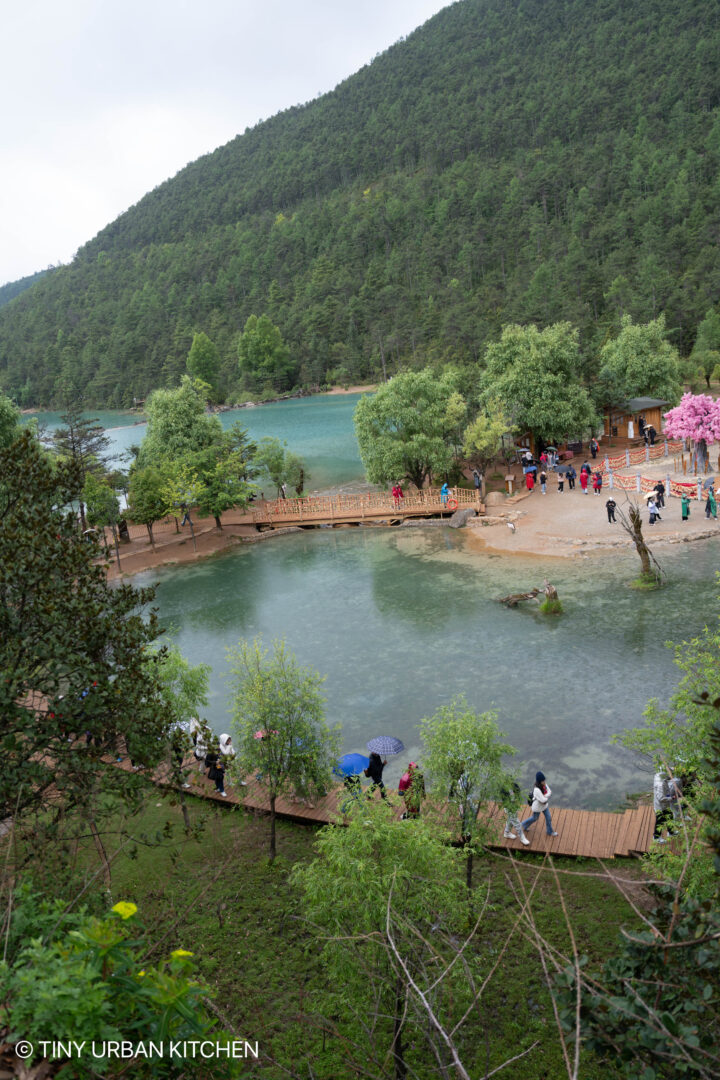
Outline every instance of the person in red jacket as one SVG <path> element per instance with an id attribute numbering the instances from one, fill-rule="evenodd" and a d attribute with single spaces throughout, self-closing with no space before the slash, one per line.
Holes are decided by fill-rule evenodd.
<path id="1" fill-rule="evenodd" d="M 535 480 L 534 474 L 531 470 L 526 473 L 526 486 L 528 491 L 531 492 L 533 491 Z"/>
<path id="2" fill-rule="evenodd" d="M 581 470 L 579 477 L 581 488 L 586 495 L 588 492 L 588 474 L 585 470 Z"/>
<path id="3" fill-rule="evenodd" d="M 596 471 L 593 476 L 593 488 L 595 495 L 600 496 L 602 487 L 602 476 L 600 472 Z"/>

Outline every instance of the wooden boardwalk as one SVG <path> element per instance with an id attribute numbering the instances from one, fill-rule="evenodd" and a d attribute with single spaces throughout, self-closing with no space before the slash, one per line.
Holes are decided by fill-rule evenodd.
<path id="1" fill-rule="evenodd" d="M 258 527 L 278 528 L 293 525 L 311 525 L 358 524 L 382 520 L 401 521 L 407 518 L 420 517 L 450 516 L 457 509 L 473 509 L 478 513 L 484 513 L 484 507 L 475 491 L 462 488 L 451 488 L 447 501 L 442 502 L 439 488 L 429 488 L 406 495 L 397 501 L 387 492 L 370 492 L 359 494 L 340 494 L 332 496 L 313 496 L 266 501 L 252 508 L 251 520 Z"/>
<path id="2" fill-rule="evenodd" d="M 567 856 L 608 859 L 640 855 L 650 850 L 656 817 L 651 806 L 642 806 L 617 813 L 578 810 L 566 808 L 552 808 L 552 818 L 557 837 L 547 836 L 542 815 L 527 833 L 531 843 L 527 848 L 518 839 L 510 840 L 503 837 L 505 814 L 499 806 L 490 802 L 488 816 L 491 836 L 489 847 Z M 226 799 L 219 795 L 195 759 L 191 757 L 185 763 L 191 794 L 225 805 L 239 805 L 252 812 L 269 813 L 270 805 L 263 785 L 254 778 L 249 778 L 245 787 L 238 788 L 229 782 Z M 277 817 L 301 823 L 319 825 L 344 821 L 341 806 L 349 797 L 342 785 L 337 785 L 325 796 L 312 805 L 286 798 L 276 800 Z M 447 803 L 437 804 L 428 799 L 423 805 L 423 813 L 444 823 L 459 838 L 459 830 L 453 830 L 452 809 Z M 403 801 L 397 794 L 388 789 L 391 813 L 399 820 L 403 810 Z M 161 786 L 174 787 L 167 767 L 156 772 L 153 780 Z M 531 812 L 526 805 L 519 809 L 521 820 Z"/>

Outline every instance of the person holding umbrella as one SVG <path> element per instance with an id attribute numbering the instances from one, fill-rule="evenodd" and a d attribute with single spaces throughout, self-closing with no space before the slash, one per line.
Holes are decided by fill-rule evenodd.
<path id="1" fill-rule="evenodd" d="M 333 767 L 332 771 L 334 775 L 343 778 L 343 786 L 347 793 L 340 807 L 341 813 L 347 813 L 351 806 L 360 801 L 362 790 L 358 774 L 364 771 L 369 766 L 369 759 L 363 755 L 356 753 L 350 753 L 344 755 Z"/>
<path id="2" fill-rule="evenodd" d="M 567 469 L 568 490 L 572 491 L 575 487 L 575 481 L 577 477 L 577 473 L 573 465 L 571 463 Z"/>
<path id="3" fill-rule="evenodd" d="M 709 487 L 707 491 L 707 497 L 705 507 L 705 514 L 708 519 L 712 516 L 715 519 L 717 519 L 717 506 L 714 491 L 712 487 Z"/>
<path id="4" fill-rule="evenodd" d="M 382 799 L 387 799 L 387 796 L 383 779 L 383 770 L 387 763 L 387 759 L 382 759 L 378 753 L 374 751 L 370 753 L 368 766 L 364 769 L 364 774 L 373 781 L 367 793 L 367 798 L 371 798 L 372 794 L 379 788 Z"/>

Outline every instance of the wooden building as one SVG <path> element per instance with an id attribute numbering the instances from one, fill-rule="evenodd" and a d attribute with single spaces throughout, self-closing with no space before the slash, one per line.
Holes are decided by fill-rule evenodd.
<path id="1" fill-rule="evenodd" d="M 663 413 L 669 405 L 668 401 L 646 397 L 628 399 L 625 403 L 605 408 L 604 418 L 604 433 L 606 438 L 617 437 L 633 440 L 641 437 L 639 422 L 640 417 L 644 418 L 646 427 L 653 426 L 659 436 L 662 430 L 662 421 Z"/>

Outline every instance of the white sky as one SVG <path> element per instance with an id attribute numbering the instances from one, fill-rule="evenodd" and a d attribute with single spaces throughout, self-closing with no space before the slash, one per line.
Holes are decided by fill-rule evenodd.
<path id="1" fill-rule="evenodd" d="M 21 0 L 3 5 L 0 142 L 0 285 L 54 264 L 69 262 L 77 249 L 146 193 L 188 163 L 276 112 L 323 94 L 447 5 L 447 0 L 203 0 Z"/>

